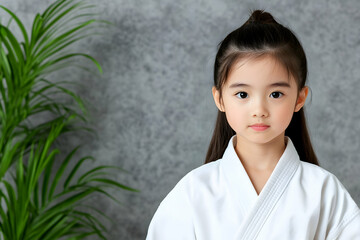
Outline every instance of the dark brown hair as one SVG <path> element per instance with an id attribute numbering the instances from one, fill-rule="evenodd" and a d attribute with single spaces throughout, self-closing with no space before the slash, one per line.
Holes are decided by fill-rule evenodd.
<path id="1" fill-rule="evenodd" d="M 214 65 L 214 85 L 220 93 L 220 100 L 222 96 L 221 91 L 232 67 L 236 63 L 241 59 L 248 58 L 257 58 L 265 56 L 271 56 L 281 63 L 294 78 L 297 84 L 299 92 L 305 85 L 307 74 L 307 60 L 303 49 L 299 41 L 293 32 L 276 21 L 271 14 L 262 10 L 254 10 L 247 21 L 243 25 L 226 36 L 224 40 L 220 42 Z M 304 107 L 299 111 L 294 113 L 291 121 L 284 134 L 290 137 L 302 161 L 319 165 L 318 161 L 312 146 L 306 123 Z M 205 163 L 211 162 L 221 158 L 231 137 L 237 133 L 230 127 L 227 121 L 225 113 L 219 110 L 213 135 L 208 150 Z"/>

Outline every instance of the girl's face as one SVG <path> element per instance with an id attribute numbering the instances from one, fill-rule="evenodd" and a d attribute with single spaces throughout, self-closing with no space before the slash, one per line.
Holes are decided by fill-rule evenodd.
<path id="1" fill-rule="evenodd" d="M 295 111 L 299 111 L 304 104 L 309 90 L 306 86 L 299 92 L 294 78 L 290 74 L 290 79 L 287 71 L 280 63 L 270 56 L 266 56 L 259 59 L 249 59 L 241 60 L 234 65 L 222 90 L 222 99 L 219 98 L 219 92 L 214 86 L 212 90 L 215 102 L 220 111 L 225 112 L 228 122 L 232 129 L 236 132 L 238 141 L 244 141 L 261 144 L 268 143 L 284 139 L 285 131 L 289 124 Z"/>

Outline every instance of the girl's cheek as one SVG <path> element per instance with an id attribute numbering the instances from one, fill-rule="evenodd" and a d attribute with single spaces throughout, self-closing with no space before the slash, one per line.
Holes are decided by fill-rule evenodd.
<path id="1" fill-rule="evenodd" d="M 292 105 L 288 104 L 283 104 L 285 105 L 279 106 L 279 107 L 276 111 L 276 113 L 275 113 L 279 118 L 285 120 L 283 121 L 288 121 L 289 118 L 291 120 L 293 113 L 293 109 Z"/>
<path id="2" fill-rule="evenodd" d="M 289 108 L 285 110 L 282 114 L 283 122 L 284 125 L 288 125 L 290 122 L 293 116 L 294 111 L 292 109 L 290 105 Z"/>

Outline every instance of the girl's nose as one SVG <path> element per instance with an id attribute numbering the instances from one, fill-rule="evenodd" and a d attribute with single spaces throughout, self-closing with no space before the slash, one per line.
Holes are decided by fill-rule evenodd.
<path id="1" fill-rule="evenodd" d="M 254 103 L 252 111 L 252 116 L 254 117 L 265 118 L 269 116 L 269 112 L 267 107 L 265 103 L 261 100 L 259 100 Z"/>

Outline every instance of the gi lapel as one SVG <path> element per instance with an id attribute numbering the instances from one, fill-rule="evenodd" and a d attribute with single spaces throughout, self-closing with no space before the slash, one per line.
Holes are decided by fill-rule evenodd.
<path id="1" fill-rule="evenodd" d="M 234 141 L 235 134 L 229 141 L 228 145 L 224 153 L 220 163 L 223 173 L 225 180 L 226 178 L 227 185 L 229 189 L 229 193 L 234 201 L 235 206 L 239 208 L 241 212 L 241 216 L 239 217 L 239 221 L 242 221 L 247 216 L 249 211 L 257 200 L 258 196 L 249 178 L 236 153 L 234 147 Z M 234 211 L 238 211 L 235 208 Z"/>
<path id="2" fill-rule="evenodd" d="M 241 222 L 241 225 L 236 234 L 235 239 L 251 240 L 255 239 L 272 210 L 277 203 L 297 169 L 300 163 L 299 157 L 293 144 L 289 138 L 287 138 L 287 146 L 283 154 L 279 160 L 269 179 L 258 196 L 251 182 L 234 149 L 233 141 L 234 135 L 231 139 L 223 157 L 224 161 L 223 165 L 225 177 L 231 186 L 231 192 L 235 190 L 233 194 L 235 200 L 239 202 L 241 211 L 244 218 Z"/>

